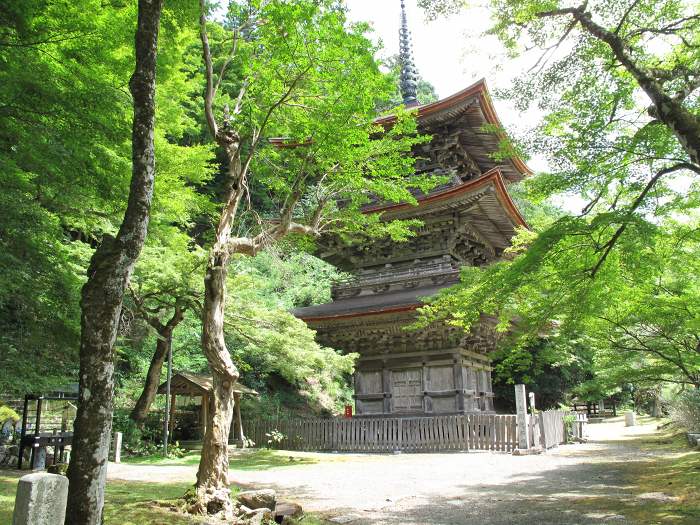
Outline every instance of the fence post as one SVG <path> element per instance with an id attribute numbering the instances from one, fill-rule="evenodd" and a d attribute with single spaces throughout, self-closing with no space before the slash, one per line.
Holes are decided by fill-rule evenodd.
<path id="1" fill-rule="evenodd" d="M 518 436 L 518 448 L 526 450 L 530 449 L 529 430 L 527 408 L 527 400 L 525 386 L 524 384 L 517 384 L 515 387 L 516 409 L 517 432 Z"/>

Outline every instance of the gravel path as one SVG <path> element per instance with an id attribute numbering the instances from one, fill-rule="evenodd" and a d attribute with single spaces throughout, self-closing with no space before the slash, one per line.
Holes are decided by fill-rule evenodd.
<path id="1" fill-rule="evenodd" d="M 317 512 L 332 518 L 345 518 L 354 525 L 387 524 L 469 525 L 474 524 L 509 525 L 517 524 L 548 525 L 631 524 L 620 515 L 575 510 L 575 499 L 602 496 L 624 499 L 633 498 L 630 486 L 625 484 L 621 466 L 623 462 L 645 460 L 651 457 L 626 440 L 655 430 L 654 425 L 640 426 L 627 429 L 618 421 L 589 426 L 590 442 L 586 444 L 562 446 L 544 455 L 515 457 L 508 454 L 480 452 L 433 454 L 365 455 L 335 454 L 317 464 L 293 466 L 248 472 L 231 470 L 231 482 L 245 487 L 276 489 L 283 497 L 300 502 L 306 510 Z M 135 465 L 109 465 L 109 479 L 174 481 L 193 480 L 197 467 L 134 466 Z"/>

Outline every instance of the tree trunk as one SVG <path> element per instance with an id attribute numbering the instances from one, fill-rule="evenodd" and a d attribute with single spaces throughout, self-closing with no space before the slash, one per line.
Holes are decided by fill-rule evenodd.
<path id="1" fill-rule="evenodd" d="M 158 337 L 155 351 L 150 363 L 143 390 L 132 411 L 130 417 L 137 425 L 142 426 L 153 402 L 155 398 L 160 381 L 163 364 L 167 356 L 172 345 L 172 338 L 174 330 L 178 324 L 182 321 L 183 317 L 182 311 L 177 307 L 174 316 L 164 325 L 155 319 L 147 321 L 157 330 Z"/>
<path id="2" fill-rule="evenodd" d="M 190 512 L 203 513 L 211 515 L 219 514 L 224 519 L 230 518 L 232 511 L 228 478 L 228 441 L 234 409 L 233 385 L 240 375 L 232 360 L 224 339 L 224 320 L 227 268 L 229 257 L 225 244 L 218 243 L 212 248 L 205 278 L 205 293 L 202 323 L 202 344 L 213 378 L 213 407 L 209 413 L 196 482 L 196 500 L 190 508 Z"/>
<path id="3" fill-rule="evenodd" d="M 162 0 L 138 0 L 138 24 L 135 37 L 136 65 L 130 84 L 134 109 L 132 136 L 132 176 L 127 209 L 116 239 L 107 235 L 92 257 L 88 271 L 88 280 L 81 292 L 80 393 L 68 476 L 70 480 L 65 525 L 101 525 L 107 462 L 112 422 L 114 379 L 113 347 L 117 334 L 124 292 L 146 237 L 154 185 L 155 163 L 154 144 L 155 90 L 157 43 Z"/>

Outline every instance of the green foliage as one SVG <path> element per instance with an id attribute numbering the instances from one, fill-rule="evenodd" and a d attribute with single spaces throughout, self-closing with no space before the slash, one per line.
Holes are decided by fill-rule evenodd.
<path id="1" fill-rule="evenodd" d="M 625 383 L 654 385 L 660 381 L 698 385 L 700 363 L 696 349 L 698 338 L 700 293 L 695 278 L 700 247 L 696 224 L 681 225 L 671 222 L 648 230 L 645 236 L 625 239 L 624 249 L 613 253 L 594 280 L 586 276 L 585 271 L 596 258 L 595 250 L 576 234 L 553 238 L 545 232 L 537 237 L 511 261 L 496 264 L 484 270 L 464 269 L 462 284 L 442 294 L 436 302 L 423 311 L 429 317 L 447 317 L 454 323 L 468 328 L 482 312 L 498 314 L 503 330 L 511 328 L 511 319 L 517 319 L 507 344 L 511 345 L 504 364 L 530 363 L 528 345 L 544 332 L 550 332 L 557 342 L 553 362 L 564 363 L 580 357 L 581 346 L 593 349 L 593 364 L 598 373 L 598 389 L 610 391 Z M 532 233 L 521 236 L 532 240 Z"/>
<path id="2" fill-rule="evenodd" d="M 318 412 L 337 412 L 350 400 L 349 375 L 353 370 L 355 355 L 343 356 L 331 349 L 319 346 L 314 340 L 314 333 L 288 311 L 292 308 L 330 300 L 330 284 L 340 275 L 333 267 L 310 255 L 290 246 L 276 252 L 268 250 L 252 258 L 239 256 L 232 265 L 228 288 L 229 296 L 225 328 L 227 343 L 241 371 L 241 382 L 261 392 L 261 399 L 243 398 L 243 410 L 249 414 L 275 413 L 283 407 Z M 126 410 L 130 408 L 143 387 L 143 383 L 155 346 L 157 336 L 136 318 L 118 349 L 118 385 L 117 406 Z M 173 369 L 208 373 L 207 362 L 201 350 L 201 323 L 195 310 L 189 310 L 173 335 Z M 146 255 L 142 260 L 144 272 L 135 276 L 135 286 L 142 286 L 141 291 L 166 289 L 160 286 L 149 288 L 160 282 L 157 251 L 153 257 Z M 185 265 L 182 273 L 173 273 L 185 277 L 190 294 L 195 293 L 201 281 L 200 270 L 187 275 Z M 168 305 L 169 293 L 154 296 L 153 302 L 164 301 Z M 146 278 L 149 264 L 153 264 L 154 279 Z M 171 254 L 179 256 L 177 251 L 161 252 L 166 259 Z M 163 275 L 164 283 L 180 282 Z M 162 408 L 163 400 L 157 398 L 155 408 Z M 168 265 L 161 269 L 167 274 L 172 267 Z M 123 423 L 129 425 L 128 417 L 124 414 Z M 135 443 L 144 438 L 140 435 L 133 439 Z"/>
<path id="3" fill-rule="evenodd" d="M 529 343 L 516 350 L 510 348 L 507 340 L 492 356 L 494 368 L 493 389 L 496 396 L 497 409 L 504 412 L 512 413 L 515 409 L 514 384 L 526 384 L 528 391 L 535 393 L 538 408 L 544 410 L 555 408 L 570 401 L 571 391 L 577 391 L 580 384 L 593 378 L 593 353 L 589 347 L 580 340 L 563 339 L 554 334 L 546 338 L 536 337 Z M 606 397 L 598 395 L 594 400 Z"/>
<path id="4" fill-rule="evenodd" d="M 434 20 L 439 17 L 453 14 L 468 6 L 469 2 L 466 0 L 418 0 L 418 5 L 425 11 L 426 17 L 430 20 Z"/>
<path id="5" fill-rule="evenodd" d="M 266 445 L 268 449 L 272 449 L 278 446 L 285 439 L 285 435 L 279 431 L 275 429 L 270 431 L 271 432 L 264 434 L 267 439 Z"/>
<path id="6" fill-rule="evenodd" d="M 136 1 L 104 4 L 95 0 L 68 2 L 42 2 L 30 0 L 2 10 L 3 29 L 0 56 L 0 177 L 2 181 L 0 238 L 0 391 L 18 395 L 30 391 L 46 391 L 76 378 L 79 335 L 79 295 L 90 254 L 105 233 L 114 233 L 122 217 L 130 175 L 130 127 L 132 108 L 127 86 L 133 67 L 133 25 L 136 18 Z M 149 245 L 152 249 L 162 241 L 172 246 L 181 229 L 191 227 L 194 217 L 211 212 L 209 200 L 197 193 L 195 185 L 206 183 L 212 172 L 208 165 L 212 150 L 207 146 L 181 146 L 185 138 L 197 132 L 198 124 L 188 109 L 191 96 L 199 91 L 198 71 L 181 61 L 197 35 L 182 24 L 196 14 L 185 2 L 172 2 L 164 10 L 158 68 L 158 106 L 156 140 L 158 170 Z"/>
<path id="7" fill-rule="evenodd" d="M 483 312 L 497 315 L 505 336 L 503 362 L 512 371 L 529 367 L 533 360 L 528 351 L 544 333 L 551 337 L 551 364 L 565 366 L 587 350 L 595 376 L 577 389 L 582 396 L 611 393 L 633 382 L 640 389 L 662 382 L 698 385 L 699 376 L 697 342 L 700 335 L 697 280 L 697 210 L 700 203 L 699 167 L 687 144 L 697 139 L 700 105 L 696 79 L 700 68 L 697 40 L 700 26 L 696 5 L 674 0 L 584 2 L 575 7 L 555 0 L 492 0 L 493 25 L 491 29 L 516 57 L 533 48 L 540 50 L 531 70 L 498 94 L 511 100 L 520 111 L 535 107 L 545 114 L 541 122 L 519 141 L 528 154 L 545 156 L 550 170 L 529 179 L 519 191 L 535 205 L 547 204 L 549 198 L 576 195 L 586 204 L 578 216 L 551 209 L 533 214 L 532 230 L 520 232 L 507 259 L 486 269 L 465 268 L 460 287 L 442 294 L 434 304 L 424 310 L 427 319 L 444 318 L 468 329 Z M 684 137 L 673 126 L 662 123 L 649 101 L 655 91 L 680 104 L 675 110 L 692 126 Z M 459 1 L 422 1 L 432 14 L 459 7 Z"/>
<path id="8" fill-rule="evenodd" d="M 237 212 L 240 234 L 265 248 L 279 239 L 281 234 L 267 221 L 305 225 L 311 233 L 360 234 L 406 238 L 416 221 L 381 222 L 379 215 L 361 213 L 364 206 L 375 201 L 416 203 L 411 190 L 431 188 L 438 181 L 426 176 L 413 176 L 414 159 L 406 154 L 416 144 L 429 139 L 417 134 L 416 123 L 412 115 L 399 110 L 396 123 L 387 130 L 374 123 L 378 101 L 387 100 L 396 89 L 392 77 L 381 72 L 373 55 L 375 49 L 366 35 L 367 24 L 349 24 L 335 1 L 304 1 L 290 4 L 282 2 L 252 3 L 248 9 L 235 2 L 231 4 L 227 28 L 212 23 L 207 26 L 215 63 L 225 65 L 232 28 L 245 28 L 244 34 L 221 79 L 221 87 L 214 102 L 214 119 L 221 122 L 225 106 L 231 107 L 230 126 L 241 137 L 244 163 L 250 158 L 250 170 L 245 172 L 245 184 L 253 199 Z M 260 141 L 259 136 L 279 137 L 272 147 Z"/>
<path id="9" fill-rule="evenodd" d="M 0 422 L 4 423 L 9 420 L 16 422 L 20 420 L 20 416 L 11 408 L 5 405 L 0 403 Z"/>
<path id="10" fill-rule="evenodd" d="M 313 408 L 336 411 L 347 401 L 348 378 L 354 367 L 356 354 L 343 355 L 330 348 L 322 347 L 315 342 L 315 333 L 289 312 L 289 308 L 307 304 L 309 299 L 310 278 L 315 280 L 314 300 L 329 298 L 330 281 L 335 274 L 331 267 L 317 259 L 304 254 L 295 254 L 281 259 L 268 252 L 254 258 L 239 258 L 234 264 L 229 283 L 229 306 L 226 316 L 226 328 L 227 344 L 242 373 L 243 381 L 251 387 L 266 389 L 265 384 L 272 375 L 278 376 L 297 389 Z"/>

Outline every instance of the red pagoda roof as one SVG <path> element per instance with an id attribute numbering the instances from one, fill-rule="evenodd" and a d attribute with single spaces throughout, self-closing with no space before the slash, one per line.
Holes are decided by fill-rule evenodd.
<path id="1" fill-rule="evenodd" d="M 417 199 L 418 203 L 417 208 L 427 207 L 440 201 L 444 201 L 468 193 L 476 191 L 488 185 L 493 185 L 496 197 L 503 208 L 516 225 L 527 227 L 527 223 L 510 196 L 503 179 L 502 169 L 497 167 L 475 179 L 466 182 L 440 191 L 433 192 Z M 365 208 L 362 213 L 372 213 L 379 212 L 390 213 L 408 210 L 415 211 L 416 206 L 409 203 L 399 203 L 397 204 L 379 204 Z"/>
<path id="2" fill-rule="evenodd" d="M 478 81 L 465 89 L 457 93 L 438 101 L 415 107 L 419 124 L 427 125 L 449 121 L 453 121 L 462 116 L 467 118 L 471 127 L 479 129 L 481 125 L 486 124 L 496 127 L 499 131 L 487 133 L 499 140 L 494 144 L 490 144 L 496 150 L 498 141 L 508 139 L 495 109 L 484 78 Z M 516 155 L 507 160 L 512 166 L 514 173 L 506 174 L 507 178 L 515 181 L 532 174 L 530 168 Z M 375 123 L 384 126 L 391 126 L 396 120 L 395 114 L 376 119 Z"/>

